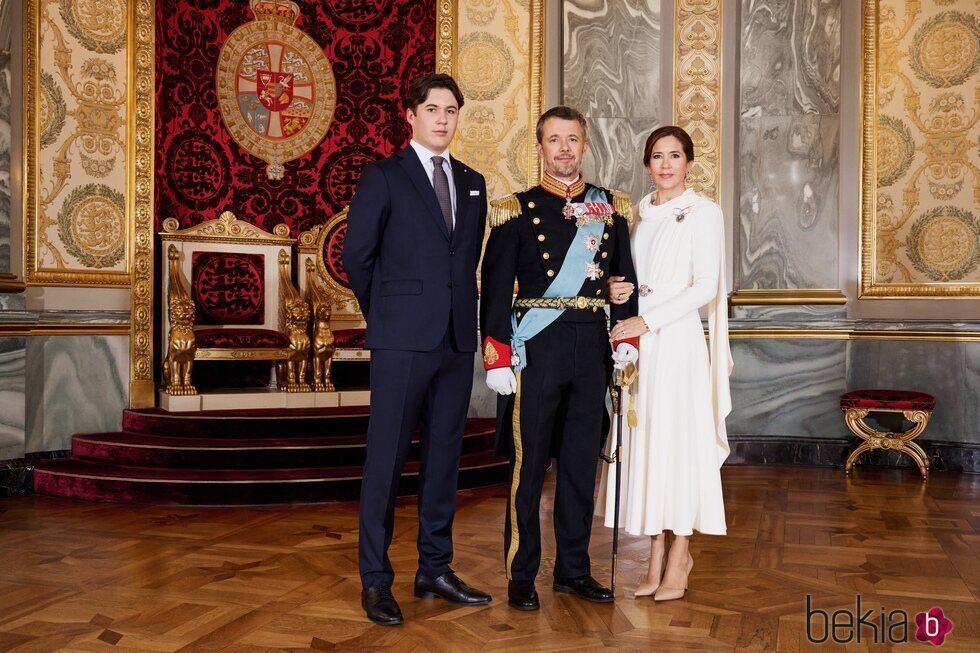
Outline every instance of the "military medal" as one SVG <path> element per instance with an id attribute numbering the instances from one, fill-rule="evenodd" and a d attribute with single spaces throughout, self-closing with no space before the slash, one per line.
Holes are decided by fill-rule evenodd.
<path id="1" fill-rule="evenodd" d="M 589 262 L 586 266 L 586 277 L 593 281 L 597 280 L 603 276 L 603 272 L 601 269 L 599 264 L 595 262 Z"/>
<path id="2" fill-rule="evenodd" d="M 565 219 L 572 219 L 575 215 L 575 205 L 572 204 L 570 196 L 566 196 L 566 203 L 562 210 L 562 214 Z"/>

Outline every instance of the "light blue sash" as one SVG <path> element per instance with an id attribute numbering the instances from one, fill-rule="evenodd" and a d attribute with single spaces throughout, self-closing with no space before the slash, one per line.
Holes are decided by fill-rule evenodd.
<path id="1" fill-rule="evenodd" d="M 546 298 L 577 296 L 586 278 L 586 265 L 593 261 L 596 253 L 586 247 L 587 236 L 601 238 L 606 222 L 598 221 L 585 224 L 577 229 L 576 234 L 565 255 L 563 265 L 543 295 Z M 527 366 L 525 343 L 543 330 L 559 317 L 567 309 L 539 308 L 532 308 L 527 310 L 519 324 L 515 312 L 511 317 L 512 332 L 511 341 L 511 353 L 517 356 L 518 361 L 514 368 L 517 373 Z M 606 198 L 602 191 L 592 187 L 586 195 L 585 201 L 606 203 Z"/>

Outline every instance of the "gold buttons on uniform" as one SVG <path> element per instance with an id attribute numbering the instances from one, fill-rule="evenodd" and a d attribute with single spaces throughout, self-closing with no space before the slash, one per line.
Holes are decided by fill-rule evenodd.
<path id="1" fill-rule="evenodd" d="M 599 296 L 601 296 L 602 291 L 601 289 L 597 289 L 596 291 L 596 295 Z"/>
<path id="2" fill-rule="evenodd" d="M 597 312 L 598 310 L 598 308 L 594 306 L 592 308 L 593 312 Z"/>
<path id="3" fill-rule="evenodd" d="M 545 252 L 542 254 L 542 258 L 546 260 L 550 259 L 550 254 L 551 253 Z"/>
<path id="4" fill-rule="evenodd" d="M 531 209 L 535 208 L 535 202 L 532 201 L 528 203 L 528 208 L 532 208 Z"/>
<path id="5" fill-rule="evenodd" d="M 545 240 L 545 236 L 543 234 L 539 234 L 541 235 L 538 235 L 538 240 L 539 242 L 543 242 Z"/>
<path id="6" fill-rule="evenodd" d="M 609 236 L 609 234 L 608 233 L 604 233 L 603 236 L 603 240 L 608 240 Z"/>
<path id="7" fill-rule="evenodd" d="M 532 220 L 533 224 L 537 225 L 541 222 L 540 218 L 536 217 L 535 216 Z"/>
<path id="8" fill-rule="evenodd" d="M 607 258 L 608 254 L 607 252 L 602 252 L 600 257 L 604 259 Z"/>
<path id="9" fill-rule="evenodd" d="M 553 277 L 555 273 L 554 270 L 550 269 L 549 268 L 546 273 L 548 277 Z"/>

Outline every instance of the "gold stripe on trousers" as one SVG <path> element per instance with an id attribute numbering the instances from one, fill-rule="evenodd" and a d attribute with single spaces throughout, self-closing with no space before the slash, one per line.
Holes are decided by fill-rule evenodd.
<path id="1" fill-rule="evenodd" d="M 520 544 L 519 529 L 517 519 L 516 497 L 519 485 L 522 462 L 522 450 L 520 420 L 521 390 L 521 373 L 519 370 L 516 374 L 516 386 L 514 405 L 512 413 L 512 434 L 514 450 L 514 464 L 512 476 L 510 498 L 510 514 L 511 532 L 506 564 L 506 573 L 508 580 L 513 580 L 512 565 Z"/>

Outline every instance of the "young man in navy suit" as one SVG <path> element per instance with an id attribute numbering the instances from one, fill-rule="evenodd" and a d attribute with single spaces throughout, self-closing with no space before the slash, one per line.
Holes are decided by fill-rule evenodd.
<path id="1" fill-rule="evenodd" d="M 394 573 L 387 552 L 392 537 L 394 504 L 413 430 L 420 429 L 418 570 L 414 588 L 415 597 L 438 597 L 462 605 L 488 604 L 492 597 L 462 582 L 449 566 L 453 556 L 452 533 L 462 435 L 472 386 L 474 353 L 477 348 L 477 296 L 476 273 L 487 216 L 486 185 L 483 176 L 451 157 L 448 150 L 464 99 L 453 77 L 435 73 L 414 81 L 408 91 L 405 115 L 414 135 L 409 146 L 392 157 L 366 165 L 350 207 L 342 261 L 367 324 L 366 347 L 371 350 L 371 411 L 360 501 L 359 566 L 362 583 L 362 606 L 370 620 L 383 625 L 403 624 L 401 611 L 391 592 Z"/>

